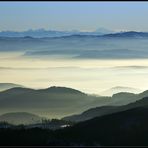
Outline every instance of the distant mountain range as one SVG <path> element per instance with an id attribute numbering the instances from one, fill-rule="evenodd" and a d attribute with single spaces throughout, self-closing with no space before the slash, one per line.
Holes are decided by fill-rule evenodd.
<path id="1" fill-rule="evenodd" d="M 100 28 L 95 31 L 93 32 L 84 32 L 76 30 L 69 31 L 65 31 L 49 30 L 42 29 L 32 30 L 32 29 L 25 31 L 20 32 L 12 31 L 1 31 L 0 33 L 0 37 L 23 37 L 28 36 L 40 38 L 45 37 L 56 37 L 67 36 L 75 34 L 84 35 L 101 35 L 109 33 L 113 33 L 113 31 L 103 28 Z"/>
<path id="2" fill-rule="evenodd" d="M 41 38 L 48 37 L 52 38 L 55 37 L 72 36 L 90 36 L 107 37 L 130 37 L 139 38 L 148 37 L 148 32 L 139 32 L 135 31 L 119 32 L 115 32 L 104 28 L 100 28 L 95 31 L 91 32 L 84 32 L 75 30 L 73 31 L 65 31 L 49 30 L 42 29 L 32 30 L 31 29 L 29 30 L 20 32 L 12 31 L 1 31 L 0 33 L 0 37 L 26 37 Z"/>
<path id="3" fill-rule="evenodd" d="M 31 57 L 40 58 L 53 58 L 53 57 L 73 59 L 135 59 L 133 58 L 143 59 L 148 58 L 148 41 L 147 43 L 148 37 L 148 33 L 140 32 L 134 32 L 130 31 L 132 32 L 127 32 L 115 33 L 103 35 L 96 35 L 76 34 L 72 34 L 64 36 L 44 37 L 46 36 L 42 37 L 39 38 L 31 36 L 15 37 L 0 37 L 0 51 L 14 51 L 18 51 L 22 53 L 19 57 L 26 57 L 33 58 Z"/>
<path id="4" fill-rule="evenodd" d="M 146 37 L 147 38 L 148 36 L 148 32 L 139 32 L 133 31 L 130 31 L 126 32 L 122 32 L 109 34 L 103 35 L 101 36 L 108 37 L 128 37 L 141 38 Z"/>
<path id="5" fill-rule="evenodd" d="M 34 30 L 29 30 L 20 32 L 10 31 L 1 31 L 0 33 L 0 37 L 20 37 L 41 38 L 46 38 L 51 37 L 49 38 L 62 37 L 72 36 L 75 37 L 90 37 L 88 36 L 97 37 L 114 37 L 131 38 L 141 38 L 148 37 L 148 32 L 141 32 L 133 31 L 117 32 L 111 31 L 107 29 L 100 28 L 93 32 L 89 32 L 75 31 L 63 31 L 47 30 L 42 29 Z"/>

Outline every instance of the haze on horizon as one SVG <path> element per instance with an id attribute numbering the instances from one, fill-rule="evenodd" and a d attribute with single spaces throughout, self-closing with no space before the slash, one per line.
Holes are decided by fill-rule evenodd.
<path id="1" fill-rule="evenodd" d="M 148 73 L 148 59 L 115 59 L 107 59 L 109 60 L 101 59 L 75 59 L 49 58 L 32 58 L 22 57 L 17 53 L 7 53 L 2 53 L 0 56 L 0 83 L 14 83 L 26 86 L 26 87 L 38 89 L 41 88 L 46 88 L 52 86 L 62 86 L 77 89 L 86 93 L 93 94 L 99 94 L 103 91 L 111 88 L 116 86 L 120 86 L 137 88 L 141 90 L 147 90 L 148 86 L 148 81 L 147 77 Z"/>
<path id="2" fill-rule="evenodd" d="M 36 29 L 43 28 L 47 30 L 71 30 L 90 31 L 94 31 L 101 27 L 106 28 L 110 30 L 117 31 L 125 31 L 129 30 L 140 31 L 148 31 L 147 26 L 148 26 L 148 22 L 146 18 L 148 14 L 148 7 L 147 2 L 0 2 L 0 31 L 12 30 L 13 31 L 22 31 L 30 29 Z"/>
<path id="3" fill-rule="evenodd" d="M 16 49 L 9 45 L 8 42 L 1 42 L 0 59 L 0 83 L 15 83 L 34 88 L 45 88 L 51 86 L 64 86 L 74 88 L 85 92 L 98 94 L 102 91 L 117 86 L 123 86 L 132 87 L 144 90 L 148 89 L 148 81 L 147 77 L 148 71 L 148 60 L 143 58 L 141 59 L 132 59 L 129 53 L 135 51 L 138 53 L 147 52 L 148 45 L 147 43 L 147 39 L 131 40 L 95 40 L 89 39 L 84 40 L 78 39 L 74 40 L 70 39 L 68 43 L 66 40 L 53 41 L 43 45 L 35 46 L 30 45 L 31 41 L 27 44 L 15 45 L 19 47 Z M 146 2 L 0 2 L 0 31 L 8 30 L 17 31 L 22 31 L 30 29 L 36 29 L 43 28 L 47 30 L 67 30 L 94 31 L 101 27 L 116 31 L 128 30 L 143 31 L 147 31 L 148 22 L 146 18 L 148 14 L 148 6 Z M 117 52 L 123 52 L 123 54 L 129 55 L 129 59 L 110 59 L 110 56 L 105 59 L 94 58 L 98 53 L 107 54 L 103 51 L 111 51 L 111 55 Z M 75 60 L 72 56 L 76 54 L 80 57 Z M 85 60 L 85 56 L 89 56 L 89 51 L 92 56 Z M 71 54 L 67 54 L 67 48 L 70 53 Z M 55 51 L 57 55 L 53 54 Z"/>

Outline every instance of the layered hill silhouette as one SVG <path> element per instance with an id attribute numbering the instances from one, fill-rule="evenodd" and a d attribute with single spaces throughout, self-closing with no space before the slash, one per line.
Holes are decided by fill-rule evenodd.
<path id="1" fill-rule="evenodd" d="M 131 104 L 135 108 L 124 110 L 126 111 L 121 111 L 113 113 L 99 117 L 96 117 L 92 119 L 78 123 L 70 127 L 66 127 L 66 128 L 53 131 L 36 128 L 28 129 L 27 130 L 23 129 L 17 130 L 19 129 L 0 129 L 0 139 L 1 137 L 0 145 L 32 145 L 61 146 L 147 146 L 148 144 L 147 138 L 148 134 L 147 123 L 148 125 L 148 120 L 147 116 L 148 112 L 148 96 L 136 102 Z M 21 133 L 21 136 L 18 134 Z"/>
<path id="2" fill-rule="evenodd" d="M 28 88 L 14 87 L 16 88 L 9 89 L 0 93 L 0 109 L 1 113 L 6 113 L 9 109 L 9 112 L 28 112 L 36 114 L 51 117 L 49 118 L 55 117 L 60 118 L 66 116 L 75 114 L 79 114 L 91 108 L 103 106 L 119 106 L 134 102 L 143 98 L 144 97 L 148 96 L 148 91 L 139 94 L 127 93 L 124 92 L 115 94 L 111 97 L 89 95 L 82 92 L 81 91 L 70 88 L 62 87 L 52 87 L 45 89 L 39 89 L 37 90 Z M 105 112 L 109 112 L 106 109 Z M 98 114 L 102 115 L 101 113 Z M 102 107 L 101 110 L 103 109 Z"/>
<path id="3" fill-rule="evenodd" d="M 25 145 L 37 145 L 60 146 L 102 146 L 140 146 L 144 146 L 148 145 L 147 137 L 148 135 L 148 130 L 147 128 L 148 120 L 147 116 L 148 112 L 148 91 L 145 91 L 139 94 L 125 93 L 119 93 L 112 96 L 119 99 L 119 97 L 126 99 L 129 96 L 134 98 L 136 100 L 133 102 L 125 105 L 115 106 L 104 106 L 96 108 L 90 109 L 86 111 L 80 115 L 77 121 L 81 121 L 75 125 L 54 131 L 35 128 L 26 130 L 24 129 L 16 130 L 18 129 L 12 129 L 0 130 L 2 136 L 0 136 L 2 140 L 0 144 L 9 145 L 9 144 L 13 145 L 24 144 L 24 138 L 25 140 Z M 51 90 L 50 94 L 56 94 L 60 95 L 65 94 L 63 90 L 67 90 L 67 94 L 79 94 L 81 96 L 86 96 L 86 94 L 82 92 L 68 88 L 61 88 L 62 91 L 58 89 L 61 87 L 52 87 L 51 88 L 39 90 L 26 89 L 22 88 L 14 88 L 3 92 L 11 95 L 13 91 L 15 97 L 21 94 L 25 94 L 25 92 L 30 93 L 33 91 L 42 92 L 46 91 L 46 93 Z M 40 140 L 41 135 L 44 136 L 44 139 Z M 21 133 L 22 136 L 18 136 L 18 132 Z M 6 117 L 9 117 L 9 114 L 5 114 Z M 14 92 L 15 89 L 17 89 L 17 91 Z M 3 139 L 7 139 L 7 143 L 5 140 Z M 11 132 L 11 137 L 10 135 Z"/>
<path id="4" fill-rule="evenodd" d="M 92 118 L 101 116 L 114 113 L 127 110 L 130 109 L 137 108 L 135 107 L 147 106 L 148 108 L 148 99 L 144 97 L 147 97 L 148 95 L 148 91 L 144 91 L 144 92 L 137 95 L 136 94 L 128 93 L 120 93 L 113 95 L 112 99 L 119 99 L 124 100 L 129 99 L 129 98 L 134 100 L 136 101 L 131 103 L 130 103 L 126 105 L 122 105 L 118 106 L 120 105 L 114 106 L 116 105 L 108 106 L 104 106 L 93 108 L 90 109 L 80 114 L 69 116 L 63 118 L 64 120 L 78 122 L 87 120 L 92 119 Z M 142 98 L 144 99 L 140 99 L 140 100 L 138 98 Z M 138 100 L 135 100 L 137 97 Z"/>
<path id="5" fill-rule="evenodd" d="M 148 145 L 146 138 L 148 136 L 148 132 L 147 128 L 148 120 L 147 116 L 148 112 L 148 107 L 147 105 L 143 106 L 141 106 L 141 102 L 143 102 L 143 101 L 148 104 L 148 98 L 144 98 L 144 100 L 140 102 L 140 107 L 135 107 L 135 108 L 120 112 L 107 115 L 101 117 L 97 117 L 90 120 L 84 121 L 86 122 L 81 122 L 73 126 L 74 127 L 67 128 L 64 130 L 58 130 L 55 135 L 53 139 L 49 143 L 49 145 L 55 144 L 56 145 L 74 145 L 72 144 L 81 145 L 86 145 L 107 146 L 141 146 Z"/>
<path id="6" fill-rule="evenodd" d="M 28 112 L 51 117 L 61 117 L 69 114 L 78 113 L 87 109 L 91 107 L 95 107 L 97 105 L 96 102 L 100 102 L 99 105 L 103 105 L 104 103 L 108 101 L 109 97 L 101 97 L 99 98 L 95 96 L 88 95 L 75 89 L 63 87 L 51 87 L 46 89 L 42 89 L 36 90 L 28 88 L 24 88 L 18 87 L 19 88 L 14 88 L 4 91 L 0 93 L 0 107 L 1 113 L 5 113 L 8 109 L 11 112 Z"/>

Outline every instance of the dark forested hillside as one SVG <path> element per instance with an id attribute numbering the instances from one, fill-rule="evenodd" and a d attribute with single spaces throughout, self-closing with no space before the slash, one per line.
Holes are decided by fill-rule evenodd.
<path id="1" fill-rule="evenodd" d="M 0 129 L 0 145 L 25 145 L 30 145 L 39 146 L 41 145 L 48 146 L 89 146 L 87 145 L 96 146 L 144 146 L 148 145 L 147 137 L 148 135 L 148 127 L 147 129 L 148 121 L 147 115 L 148 113 L 148 108 L 146 107 L 138 107 L 133 109 L 99 117 L 83 122 L 77 124 L 71 127 L 66 128 L 59 130 L 53 131 L 46 129 L 41 129 L 37 128 L 27 129 L 22 128 L 18 129 L 12 129 L 8 128 L 4 129 Z"/>

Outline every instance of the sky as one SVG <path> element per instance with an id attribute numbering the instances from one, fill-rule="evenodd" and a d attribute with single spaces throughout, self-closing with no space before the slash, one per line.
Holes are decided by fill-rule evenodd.
<path id="1" fill-rule="evenodd" d="M 93 31 L 101 27 L 102 27 L 116 31 L 125 31 L 129 30 L 142 31 L 148 31 L 147 27 L 148 25 L 148 18 L 147 20 L 148 12 L 148 2 L 0 2 L 0 31 L 9 30 L 18 31 L 22 31 L 30 29 L 36 29 L 43 28 L 49 30 L 74 30 L 89 31 Z"/>

